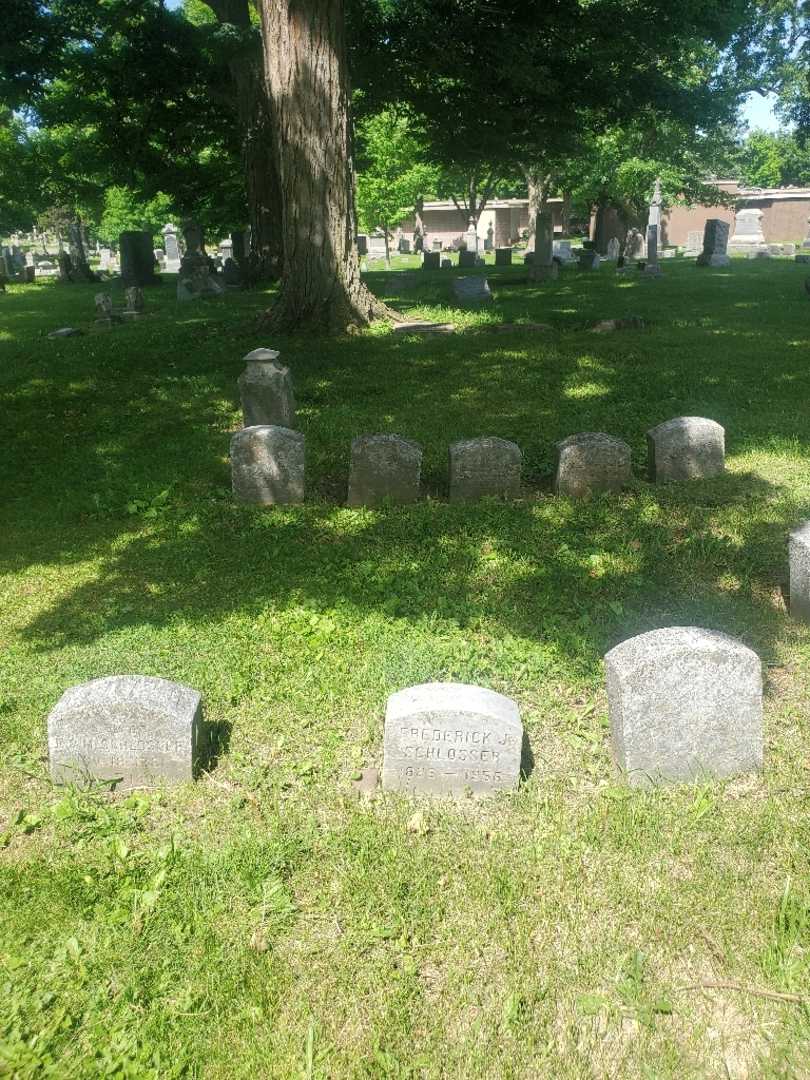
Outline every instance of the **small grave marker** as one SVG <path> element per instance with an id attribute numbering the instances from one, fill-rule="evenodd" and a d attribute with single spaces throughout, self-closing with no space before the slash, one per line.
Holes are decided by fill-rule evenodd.
<path id="1" fill-rule="evenodd" d="M 515 443 L 496 437 L 481 437 L 455 442 L 449 449 L 450 501 L 476 500 L 488 496 L 500 498 L 519 498 L 522 460 L 521 450 Z"/>
<path id="2" fill-rule="evenodd" d="M 710 419 L 689 416 L 674 418 L 647 431 L 649 479 L 656 483 L 715 477 L 724 473 L 725 433 L 721 425 Z"/>
<path id="3" fill-rule="evenodd" d="M 305 440 L 302 434 L 280 426 L 257 425 L 244 428 L 232 437 L 230 449 L 233 493 L 241 501 L 266 505 L 282 505 L 304 501 Z"/>
<path id="4" fill-rule="evenodd" d="M 352 507 L 375 506 L 388 499 L 399 505 L 418 500 L 421 470 L 422 450 L 418 444 L 394 434 L 378 434 L 358 437 L 352 441 L 350 471 L 347 504 Z"/>
<path id="5" fill-rule="evenodd" d="M 619 439 L 604 433 L 583 432 L 573 435 L 557 444 L 557 462 L 554 486 L 557 493 L 579 498 L 596 493 L 621 490 L 631 480 L 631 451 L 629 446 Z"/>

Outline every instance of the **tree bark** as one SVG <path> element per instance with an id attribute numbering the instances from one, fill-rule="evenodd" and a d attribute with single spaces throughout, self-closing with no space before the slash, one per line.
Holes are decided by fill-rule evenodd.
<path id="1" fill-rule="evenodd" d="M 424 228 L 422 216 L 424 208 L 424 200 L 421 196 L 415 203 L 414 210 L 415 220 L 413 237 L 414 253 L 421 253 L 424 248 Z"/>
<path id="2" fill-rule="evenodd" d="M 69 275 L 71 281 L 95 282 L 99 279 L 91 269 L 88 263 L 84 243 L 82 219 L 77 215 L 75 219 L 69 226 L 69 240 L 72 264 Z"/>
<path id="3" fill-rule="evenodd" d="M 281 195 L 282 229 L 282 279 L 279 297 L 265 318 L 270 325 L 288 329 L 303 328 L 333 331 L 365 324 L 390 314 L 361 281 L 355 238 L 356 228 L 343 0 L 261 0 L 265 74 L 271 104 Z"/>
<path id="4" fill-rule="evenodd" d="M 537 214 L 543 210 L 547 202 L 550 182 L 550 177 L 539 168 L 526 165 L 520 165 L 528 186 L 528 230 L 527 251 L 534 251 L 535 247 L 536 228 Z"/>

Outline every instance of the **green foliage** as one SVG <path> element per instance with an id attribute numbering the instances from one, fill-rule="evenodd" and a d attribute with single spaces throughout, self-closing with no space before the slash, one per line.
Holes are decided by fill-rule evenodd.
<path id="1" fill-rule="evenodd" d="M 434 191 L 437 183 L 437 169 L 422 160 L 422 147 L 413 133 L 407 114 L 393 109 L 388 109 L 360 121 L 357 126 L 358 166 L 357 190 L 356 194 L 358 219 L 362 227 L 369 231 L 379 229 L 389 235 L 406 214 L 412 211 L 416 200 Z"/>
<path id="2" fill-rule="evenodd" d="M 747 137 L 737 150 L 734 156 L 736 171 L 742 183 L 756 187 L 810 186 L 810 146 L 803 145 L 798 137 L 790 132 L 769 132 L 754 129 Z"/>
<path id="3" fill-rule="evenodd" d="M 103 209 L 98 229 L 98 235 L 101 240 L 109 244 L 117 244 L 120 233 L 126 230 L 141 230 L 151 232 L 156 243 L 162 240 L 161 228 L 175 216 L 170 196 L 159 192 L 147 202 L 137 197 L 136 193 L 125 187 L 113 186 L 105 192 Z"/>
<path id="4" fill-rule="evenodd" d="M 0 106 L 0 236 L 4 236 L 13 231 L 31 228 L 35 211 L 35 203 L 32 195 L 33 152 L 30 139 L 23 122 L 8 109 Z"/>

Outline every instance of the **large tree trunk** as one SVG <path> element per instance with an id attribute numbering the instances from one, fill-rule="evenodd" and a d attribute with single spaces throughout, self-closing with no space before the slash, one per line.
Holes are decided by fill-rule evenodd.
<path id="1" fill-rule="evenodd" d="M 74 221 L 68 226 L 72 265 L 69 276 L 71 281 L 78 282 L 94 282 L 98 280 L 97 276 L 91 269 L 88 262 L 84 244 L 83 227 L 81 219 L 78 214 Z"/>
<path id="2" fill-rule="evenodd" d="M 261 0 L 265 71 L 270 96 L 281 192 L 283 262 L 281 289 L 276 303 L 266 316 L 272 325 L 288 329 L 304 327 L 333 331 L 370 323 L 374 318 L 390 314 L 361 281 L 355 238 L 356 228 L 343 0 Z"/>
<path id="3" fill-rule="evenodd" d="M 521 165 L 528 188 L 528 232 L 527 251 L 534 251 L 536 231 L 537 216 L 545 207 L 548 198 L 550 178 L 543 170 L 535 166 Z"/>
<path id="4" fill-rule="evenodd" d="M 235 93 L 237 115 L 241 137 L 243 163 L 251 238 L 246 277 L 249 282 L 273 280 L 280 276 L 282 259 L 281 224 L 281 195 L 270 108 L 271 103 L 265 89 L 261 39 L 251 25 L 249 0 L 208 0 L 218 22 L 238 28 L 241 46 L 231 54 L 228 65 Z"/>

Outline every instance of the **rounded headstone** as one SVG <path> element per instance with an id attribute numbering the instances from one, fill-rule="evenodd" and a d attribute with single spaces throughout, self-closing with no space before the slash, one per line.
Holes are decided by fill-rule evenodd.
<path id="1" fill-rule="evenodd" d="M 605 656 L 608 701 L 613 751 L 617 763 L 633 786 L 669 781 L 695 781 L 708 777 L 724 777 L 761 768 L 763 755 L 762 680 L 760 658 L 742 643 L 722 633 L 695 627 L 672 627 L 649 632 L 620 643 Z"/>
<path id="2" fill-rule="evenodd" d="M 513 700 L 491 690 L 466 684 L 436 682 L 407 688 L 391 695 L 387 702 L 384 737 L 383 788 L 412 794 L 459 795 L 467 792 L 478 795 L 516 788 L 519 781 L 523 736 L 523 730 L 518 707 Z"/>
<path id="3" fill-rule="evenodd" d="M 474 500 L 488 496 L 500 498 L 515 498 L 520 496 L 522 453 L 516 443 L 496 437 L 481 437 L 456 442 L 449 447 L 450 501 Z"/>
<path id="4" fill-rule="evenodd" d="M 675 418 L 658 425 L 647 432 L 649 479 L 656 483 L 721 476 L 724 471 L 725 449 L 725 433 L 723 427 L 715 421 L 700 417 L 685 416 Z"/>
<path id="5" fill-rule="evenodd" d="M 175 781 L 191 780 L 200 755 L 202 738 L 202 711 L 200 694 L 189 687 L 162 679 L 145 676 L 124 675 L 102 678 L 68 689 L 48 716 L 48 744 L 51 777 L 57 783 L 81 784 L 99 780 L 116 781 L 119 788 L 150 786 L 162 780 Z"/>
<path id="6" fill-rule="evenodd" d="M 230 449 L 233 493 L 240 501 L 268 505 L 282 505 L 304 501 L 305 440 L 302 434 L 280 426 L 255 425 L 243 429 L 232 436 Z"/>
<path id="7" fill-rule="evenodd" d="M 595 493 L 620 490 L 631 480 L 631 451 L 629 446 L 621 440 L 605 433 L 583 432 L 571 436 L 556 444 L 557 460 L 554 487 L 558 494 L 579 498 Z"/>
<path id="8" fill-rule="evenodd" d="M 393 434 L 362 435 L 352 441 L 350 471 L 347 504 L 352 507 L 378 505 L 387 499 L 400 504 L 412 502 L 418 499 L 421 473 L 422 449 L 417 443 Z"/>
<path id="9" fill-rule="evenodd" d="M 810 623 L 810 521 L 806 521 L 792 531 L 789 537 L 790 612 L 793 617 Z"/>

